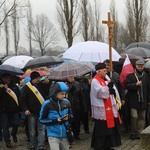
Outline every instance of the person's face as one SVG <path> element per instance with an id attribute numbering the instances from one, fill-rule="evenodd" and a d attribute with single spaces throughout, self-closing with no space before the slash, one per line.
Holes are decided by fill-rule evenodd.
<path id="1" fill-rule="evenodd" d="M 74 77 L 71 77 L 67 78 L 68 81 L 72 83 L 75 81 Z"/>
<path id="2" fill-rule="evenodd" d="M 144 70 L 144 65 L 136 65 L 136 69 L 141 72 Z"/>
<path id="3" fill-rule="evenodd" d="M 108 73 L 110 70 L 110 63 L 105 63 L 107 71 Z"/>
<path id="4" fill-rule="evenodd" d="M 11 78 L 10 76 L 5 76 L 7 77 L 3 77 L 2 80 L 5 84 L 10 84 Z"/>
<path id="5" fill-rule="evenodd" d="M 47 85 L 49 83 L 49 79 L 47 78 L 46 77 L 44 81 Z"/>
<path id="6" fill-rule="evenodd" d="M 102 78 L 106 78 L 105 77 L 107 73 L 107 69 L 105 68 L 103 69 L 101 69 L 97 70 L 97 74 Z"/>
<path id="7" fill-rule="evenodd" d="M 60 100 L 63 100 L 65 97 L 66 96 L 66 92 L 62 92 L 58 93 L 56 97 Z"/>
<path id="8" fill-rule="evenodd" d="M 33 85 L 34 84 L 38 84 L 40 81 L 40 77 L 38 77 L 32 80 Z"/>

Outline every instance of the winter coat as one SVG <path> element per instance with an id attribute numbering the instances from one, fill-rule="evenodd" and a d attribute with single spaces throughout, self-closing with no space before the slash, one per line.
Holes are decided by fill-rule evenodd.
<path id="1" fill-rule="evenodd" d="M 142 86 L 141 86 L 143 93 L 143 102 L 140 101 L 138 97 L 139 96 L 138 93 L 138 88 L 139 88 L 141 87 L 136 85 L 137 79 L 134 73 L 128 75 L 126 79 L 126 89 L 128 90 L 127 97 L 128 101 L 129 99 L 130 108 L 141 109 L 146 109 L 147 105 L 147 103 L 149 100 L 148 93 L 149 93 L 148 89 L 149 91 L 149 81 L 148 83 L 149 78 L 148 74 L 144 72 L 143 75 L 144 76 L 140 79 L 142 82 Z"/>
<path id="2" fill-rule="evenodd" d="M 16 103 L 14 99 L 7 93 L 5 88 L 1 86 L 0 87 L 0 113 L 4 112 L 9 113 L 15 113 L 19 112 L 20 108 L 19 110 L 19 107 Z M 19 103 L 20 91 L 17 85 L 13 83 L 9 83 L 11 84 L 7 86 L 16 94 L 16 95 L 18 99 L 18 103 Z"/>
<path id="3" fill-rule="evenodd" d="M 27 85 L 25 85 L 22 90 L 20 98 L 20 104 L 21 110 L 25 112 L 27 110 L 29 110 L 31 113 L 32 114 L 40 115 L 39 114 L 41 108 L 41 104 L 35 95 Z M 40 92 L 38 86 L 35 87 L 38 89 L 39 93 Z M 31 83 L 32 85 L 32 82 Z"/>
<path id="4" fill-rule="evenodd" d="M 69 121 L 71 121 L 73 117 L 70 102 L 65 98 L 64 98 L 61 100 L 58 99 L 57 96 L 60 92 L 67 92 L 68 90 L 68 89 L 67 85 L 63 82 L 57 82 L 53 84 L 50 91 L 50 96 L 51 98 L 43 103 L 41 108 L 39 120 L 41 123 L 46 125 L 47 135 L 49 137 L 61 138 L 65 138 L 67 137 L 66 133 L 66 129 L 67 125 L 68 127 Z M 68 115 L 68 120 L 63 120 L 60 122 L 58 122 L 58 119 L 66 115 L 67 115 Z M 64 126 L 66 125 L 66 127 Z"/>

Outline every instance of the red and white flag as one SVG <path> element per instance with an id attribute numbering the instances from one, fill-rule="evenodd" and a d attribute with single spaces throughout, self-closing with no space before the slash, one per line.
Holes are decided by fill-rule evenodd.
<path id="1" fill-rule="evenodd" d="M 125 89 L 125 84 L 126 78 L 128 75 L 129 74 L 134 73 L 134 69 L 131 63 L 127 54 L 126 53 L 126 58 L 123 65 L 122 70 L 120 74 L 120 79 L 124 89 Z"/>

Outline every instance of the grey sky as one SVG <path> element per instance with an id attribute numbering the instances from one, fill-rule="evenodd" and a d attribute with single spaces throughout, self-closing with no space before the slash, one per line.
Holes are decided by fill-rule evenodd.
<path id="1" fill-rule="evenodd" d="M 44 13 L 49 17 L 52 22 L 53 22 L 56 14 L 56 1 L 58 0 L 31 0 L 31 2 L 33 14 L 34 17 L 38 14 Z M 101 16 L 101 20 L 107 20 L 107 15 L 110 10 L 109 11 L 110 6 L 110 2 L 113 0 L 99 0 L 99 1 L 101 4 L 101 11 L 102 15 Z M 119 21 L 123 21 L 124 8 L 124 4 L 126 0 L 115 0 L 116 5 L 118 13 Z M 19 46 L 23 46 L 24 47 L 27 49 L 28 49 L 28 45 L 27 41 L 24 36 L 24 34 L 21 34 L 21 38 L 20 41 Z M 80 38 L 75 38 L 74 44 L 75 43 L 80 41 Z M 5 44 L 6 43 L 2 42 L 1 46 L 4 47 L 0 49 L 5 49 Z M 20 26 L 23 28 L 24 28 L 22 23 Z M 62 42 L 58 45 L 60 45 L 65 42 Z M 13 46 L 11 46 L 11 51 L 13 48 Z M 107 28 L 107 26 L 105 25 L 103 26 L 106 26 L 106 30 Z M 23 30 L 25 29 L 22 29 L 22 32 L 24 32 Z M 62 45 L 62 46 L 66 46 L 67 44 L 66 45 Z M 94 0 L 90 0 L 92 1 Z"/>

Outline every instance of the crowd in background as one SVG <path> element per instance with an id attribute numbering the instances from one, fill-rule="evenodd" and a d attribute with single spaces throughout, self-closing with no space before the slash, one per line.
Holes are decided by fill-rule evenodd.
<path id="1" fill-rule="evenodd" d="M 4 140 L 7 148 L 12 148 L 11 135 L 14 143 L 18 142 L 17 134 L 18 135 L 19 120 L 22 119 L 24 120 L 25 133 L 29 141 L 29 149 L 34 150 L 34 149 L 43 150 L 45 149 L 45 140 L 48 140 L 51 150 L 56 149 L 60 146 L 60 150 L 67 150 L 72 143 L 67 143 L 66 124 L 71 124 L 72 129 L 75 140 L 80 140 L 80 127 L 83 123 L 85 134 L 89 134 L 89 119 L 91 116 L 95 124 L 91 141 L 91 145 L 95 150 L 99 150 L 103 149 L 108 150 L 114 149 L 112 147 L 121 145 L 121 139 L 119 127 L 122 119 L 126 132 L 131 134 L 130 135 L 131 140 L 140 140 L 140 133 L 145 127 L 149 125 L 148 107 L 150 103 L 149 97 L 149 89 L 150 85 L 149 80 L 149 74 L 144 69 L 144 61 L 140 60 L 136 61 L 134 73 L 128 75 L 126 79 L 126 91 L 123 87 L 118 72 L 113 71 L 111 76 L 109 63 L 109 60 L 106 60 L 102 63 L 100 63 L 95 66 L 95 71 L 90 73 L 88 76 L 83 76 L 75 78 L 74 77 L 70 77 L 63 81 L 52 81 L 46 76 L 40 77 L 40 75 L 37 71 L 33 71 L 30 76 L 27 76 L 20 85 L 16 85 L 14 77 L 7 73 L 1 75 L 0 86 L 0 141 Z M 121 107 L 118 109 L 119 102 L 115 100 L 118 95 Z M 109 112 L 113 116 L 107 115 L 107 108 L 110 108 Z M 61 126 L 61 131 L 57 130 Z M 105 103 L 109 101 L 109 104 Z M 12 130 L 10 132 L 10 126 Z"/>

